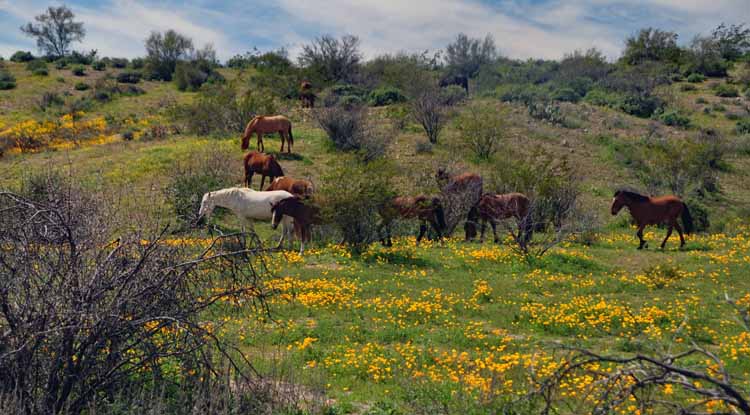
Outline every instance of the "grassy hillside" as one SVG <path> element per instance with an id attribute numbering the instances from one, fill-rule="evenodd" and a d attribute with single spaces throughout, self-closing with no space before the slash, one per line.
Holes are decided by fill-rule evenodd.
<path id="1" fill-rule="evenodd" d="M 711 79 L 699 84 L 676 82 L 659 92 L 669 104 L 690 119 L 691 127 L 681 128 L 584 103 L 560 105 L 568 126 L 536 120 L 523 105 L 486 98 L 472 98 L 477 104 L 495 110 L 505 125 L 500 151 L 489 161 L 475 159 L 455 123 L 449 123 L 431 152 L 417 151 L 417 143 L 426 140 L 418 125 L 408 122 L 403 129 L 394 129 L 387 155 L 395 164 L 397 192 L 404 194 L 433 192 L 435 168 L 444 165 L 489 176 L 511 155 L 530 153 L 537 145 L 560 158 L 568 158 L 580 177 L 583 205 L 596 218 L 597 230 L 591 238 L 566 241 L 542 259 L 527 261 L 509 243 L 480 245 L 451 239 L 443 244 L 428 242 L 417 248 L 413 237 L 401 237 L 393 248 L 371 247 L 358 256 L 323 240 L 302 256 L 292 253 L 271 253 L 271 266 L 277 277 L 267 282 L 278 294 L 271 299 L 271 318 L 229 303 L 210 311 L 218 333 L 239 343 L 259 372 L 297 387 L 296 406 L 312 413 L 484 413 L 511 408 L 523 413 L 527 408 L 517 401 L 537 385 L 535 376 L 555 369 L 561 360 L 553 345 L 559 342 L 607 353 L 649 352 L 682 347 L 694 340 L 721 358 L 743 387 L 750 387 L 750 344 L 724 294 L 750 303 L 750 229 L 747 222 L 750 211 L 750 138 L 736 133 L 737 118 L 749 118 L 747 98 L 717 98 L 712 83 L 726 83 L 726 79 Z M 58 168 L 90 189 L 123 195 L 122 208 L 151 211 L 153 223 L 173 222 L 174 214 L 163 189 L 183 171 L 206 157 L 231 172 L 239 185 L 242 175 L 239 136 L 198 137 L 171 131 L 164 137 L 151 137 L 151 127 L 168 123 L 166 111 L 171 102 L 190 102 L 196 94 L 177 91 L 172 83 L 144 82 L 138 84 L 145 94 L 117 97 L 86 110 L 83 120 L 103 118 L 108 126 L 89 140 L 75 145 L 59 143 L 29 154 L 9 149 L 0 160 L 0 188 L 17 189 L 30 174 Z M 718 172 L 719 191 L 706 200 L 715 233 L 690 236 L 686 250 L 677 250 L 676 236 L 665 250 L 635 251 L 637 240 L 624 215 L 613 218 L 608 210 L 614 188 L 623 185 L 643 186 L 623 149 L 653 135 L 678 141 L 711 127 L 727 139 L 726 164 Z M 89 93 L 72 88 L 77 81 L 93 83 L 105 73 L 89 70 L 86 77 L 74 77 L 69 70 L 51 69 L 48 77 L 31 76 L 21 64 L 5 63 L 19 83 L 14 90 L 0 91 L 0 130 L 7 130 L 27 120 L 47 121 L 59 118 L 60 114 L 39 111 L 37 101 L 44 92 L 56 92 L 68 100 Z M 287 175 L 308 178 L 317 184 L 343 154 L 332 147 L 309 113 L 291 101 L 281 110 L 293 120 L 296 157 L 280 159 Z M 594 386 L 593 379 L 582 378 L 564 388 L 562 413 L 580 413 L 592 403 L 580 394 Z M 196 229 L 179 236 L 181 242 L 203 247 L 208 234 Z M 370 108 L 370 116 L 390 128 L 388 108 Z M 615 408 L 617 413 L 636 413 L 636 403 L 624 402 Z M 653 228 L 646 236 L 654 247 L 665 231 Z M 226 227 L 237 228 L 237 221 L 225 215 L 214 221 Z M 265 138 L 266 148 L 276 150 L 280 144 L 277 136 Z M 255 228 L 269 241 L 273 232 L 263 223 Z M 712 411 L 724 408 L 709 401 L 699 408 Z M 130 141 L 122 135 L 128 129 L 136 133 Z M 223 70 L 226 78 L 237 76 L 233 70 Z M 665 387 L 653 393 L 669 395 Z M 706 366 L 698 358 L 690 364 Z"/>

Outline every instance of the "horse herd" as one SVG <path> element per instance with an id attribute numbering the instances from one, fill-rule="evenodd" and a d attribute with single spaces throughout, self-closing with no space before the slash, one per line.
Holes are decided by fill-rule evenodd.
<path id="1" fill-rule="evenodd" d="M 285 239 L 291 248 L 293 233 L 300 241 L 300 253 L 304 252 L 304 245 L 311 240 L 311 227 L 321 222 L 319 210 L 309 201 L 315 190 L 311 181 L 286 177 L 281 166 L 273 155 L 263 153 L 264 148 L 262 140 L 264 134 L 280 133 L 283 151 L 285 140 L 289 154 L 293 146 L 292 126 L 289 119 L 281 115 L 254 117 L 248 124 L 241 138 L 241 149 L 247 150 L 251 135 L 257 134 L 257 151 L 250 151 L 244 157 L 244 187 L 235 187 L 209 192 L 203 195 L 196 224 L 203 224 L 217 206 L 231 210 L 241 221 L 270 220 L 274 230 L 282 224 L 282 233 L 276 249 L 281 248 Z M 500 242 L 496 226 L 506 219 L 515 219 L 519 229 L 525 230 L 524 237 L 530 238 L 534 226 L 532 201 L 522 193 L 493 194 L 483 192 L 483 178 L 475 173 L 451 174 L 441 167 L 434 176 L 441 190 L 439 195 L 396 196 L 385 202 L 379 209 L 380 222 L 376 228 L 384 246 L 392 246 L 391 229 L 395 219 L 419 220 L 421 226 L 415 243 L 420 243 L 429 228 L 433 229 L 439 241 L 447 233 L 446 208 L 450 208 L 464 221 L 465 241 L 476 238 L 478 224 L 482 226 L 479 242 L 483 242 L 487 224 L 491 224 L 495 243 Z M 640 249 L 648 246 L 642 232 L 647 225 L 668 224 L 667 234 L 661 245 L 662 250 L 674 229 L 679 233 L 681 249 L 685 244 L 683 230 L 689 234 L 693 228 L 693 221 L 686 204 L 676 196 L 649 197 L 630 190 L 620 189 L 615 192 L 611 208 L 611 215 L 617 215 L 623 207 L 627 207 L 636 223 Z M 261 182 L 258 192 L 251 189 L 253 174 L 261 174 Z M 270 186 L 262 191 L 266 176 L 270 178 Z M 682 218 L 683 226 L 678 223 L 678 218 Z"/>

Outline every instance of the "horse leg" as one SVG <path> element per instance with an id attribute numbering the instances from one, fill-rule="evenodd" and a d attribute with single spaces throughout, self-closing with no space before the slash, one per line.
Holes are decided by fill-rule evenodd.
<path id="1" fill-rule="evenodd" d="M 644 240 L 643 235 L 643 231 L 645 227 L 645 225 L 639 225 L 637 233 L 637 235 L 640 241 L 639 247 L 636 249 L 640 249 L 639 250 L 644 248 L 644 246 L 647 247 L 647 242 Z"/>
<path id="2" fill-rule="evenodd" d="M 427 226 L 423 221 L 420 225 L 420 231 L 416 241 L 416 245 L 419 246 L 419 244 L 425 233 L 427 229 Z"/>
<path id="3" fill-rule="evenodd" d="M 669 239 L 673 231 L 674 225 L 674 223 L 670 223 L 668 229 L 667 233 L 665 238 L 661 244 L 661 249 L 664 250 L 667 240 Z"/>
<path id="4" fill-rule="evenodd" d="M 281 146 L 280 153 L 283 153 L 284 149 L 285 139 L 285 135 L 283 131 L 279 131 L 280 138 L 281 142 Z"/>
<path id="5" fill-rule="evenodd" d="M 262 138 L 262 134 L 263 133 L 259 132 L 257 134 L 257 146 L 258 151 L 263 152 L 264 152 L 264 147 Z"/>
<path id="6" fill-rule="evenodd" d="M 436 233 L 437 234 L 438 242 L 442 242 L 442 234 L 436 222 L 432 221 L 431 223 L 430 221 L 431 226 Z"/>
<path id="7" fill-rule="evenodd" d="M 250 188 L 251 188 L 251 184 L 253 175 L 253 171 L 249 171 L 246 173 L 245 182 L 245 187 Z"/>
<path id="8" fill-rule="evenodd" d="M 493 231 L 494 241 L 496 243 L 500 242 L 499 241 L 499 239 L 497 235 L 497 223 L 494 221 L 490 221 L 491 226 Z"/>
<path id="9" fill-rule="evenodd" d="M 479 243 L 484 243 L 485 234 L 486 230 L 487 221 L 480 220 L 481 224 L 480 229 L 480 234 Z"/>
<path id="10" fill-rule="evenodd" d="M 261 192 L 263 189 L 264 181 L 266 176 L 265 175 L 261 175 L 262 178 L 261 181 L 259 189 Z"/>
<path id="11" fill-rule="evenodd" d="M 683 248 L 685 245 L 685 241 L 682 228 L 675 220 L 674 226 L 677 231 L 680 238 L 680 248 Z"/>

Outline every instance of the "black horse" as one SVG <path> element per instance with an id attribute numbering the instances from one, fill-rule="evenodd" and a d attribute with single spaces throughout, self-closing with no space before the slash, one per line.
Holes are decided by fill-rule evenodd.
<path id="1" fill-rule="evenodd" d="M 468 78 L 463 75 L 449 75 L 442 78 L 439 83 L 439 87 L 446 87 L 450 85 L 457 85 L 463 88 L 468 95 L 469 89 L 469 85 Z"/>

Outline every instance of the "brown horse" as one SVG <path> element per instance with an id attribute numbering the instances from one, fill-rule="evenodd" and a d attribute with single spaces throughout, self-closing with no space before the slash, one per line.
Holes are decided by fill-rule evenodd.
<path id="1" fill-rule="evenodd" d="M 312 85 L 308 80 L 303 80 L 300 84 L 300 94 L 299 98 L 301 102 L 303 108 L 314 108 L 315 101 L 317 97 L 312 91 Z"/>
<path id="2" fill-rule="evenodd" d="M 277 190 L 284 190 L 298 197 L 306 199 L 311 197 L 314 191 L 314 188 L 312 182 L 305 180 L 282 176 L 273 179 L 266 191 Z"/>
<path id="3" fill-rule="evenodd" d="M 531 235 L 531 221 L 529 217 L 530 202 L 527 196 L 521 193 L 510 193 L 506 194 L 483 194 L 476 209 L 477 219 L 481 224 L 481 231 L 480 242 L 483 242 L 486 229 L 487 222 L 489 222 L 493 230 L 494 242 L 499 242 L 499 240 L 496 229 L 497 224 L 506 219 L 515 218 L 519 226 L 519 230 L 525 230 L 523 237 L 528 239 Z"/>
<path id="4" fill-rule="evenodd" d="M 252 177 L 254 173 L 259 173 L 262 177 L 259 190 L 262 190 L 264 182 L 266 176 L 269 176 L 272 182 L 276 177 L 280 177 L 284 175 L 282 168 L 273 156 L 256 151 L 251 151 L 244 156 L 244 161 L 245 179 L 244 183 L 245 187 L 251 187 Z"/>
<path id="5" fill-rule="evenodd" d="M 418 219 L 421 221 L 419 234 L 416 241 L 418 246 L 426 231 L 428 222 L 435 231 L 440 240 L 446 226 L 445 221 L 444 212 L 441 200 L 437 197 L 431 197 L 423 195 L 413 197 L 395 197 L 388 201 L 379 211 L 381 222 L 378 228 L 378 235 L 385 229 L 385 234 L 381 239 L 381 243 L 385 246 L 392 246 L 391 233 L 391 226 L 394 220 L 398 218 L 411 219 Z"/>
<path id="6" fill-rule="evenodd" d="M 666 243 L 672 233 L 673 229 L 677 230 L 681 241 L 680 248 L 685 245 L 682 227 L 678 224 L 677 219 L 681 216 L 685 233 L 690 234 L 693 229 L 693 221 L 687 206 L 682 200 L 675 196 L 649 197 L 627 190 L 617 190 L 614 195 L 611 211 L 612 215 L 617 215 L 623 206 L 627 207 L 638 226 L 637 235 L 640 241 L 638 249 L 648 247 L 646 242 L 643 238 L 643 230 L 648 225 L 669 224 L 667 234 L 661 245 L 661 249 L 664 249 Z"/>
<path id="7" fill-rule="evenodd" d="M 466 241 L 473 239 L 477 234 L 477 225 L 476 221 L 471 219 L 477 217 L 476 209 L 483 192 L 483 178 L 477 174 L 471 173 L 465 173 L 457 175 L 452 175 L 443 168 L 439 168 L 435 177 L 441 189 L 441 196 L 443 200 L 446 211 L 447 227 L 447 233 L 450 234 L 461 219 L 467 218 L 464 224 L 465 236 Z"/>
<path id="8" fill-rule="evenodd" d="M 265 134 L 279 132 L 281 139 L 281 148 L 280 152 L 284 152 L 284 142 L 288 141 L 287 152 L 291 152 L 293 143 L 292 126 L 290 120 L 284 116 L 280 115 L 274 116 L 256 116 L 248 123 L 241 139 L 242 140 L 241 149 L 246 150 L 249 145 L 249 139 L 253 133 L 257 133 L 257 150 L 262 152 L 264 151 L 263 136 Z"/>
<path id="9" fill-rule="evenodd" d="M 314 206 L 305 204 L 303 201 L 296 197 L 290 197 L 279 201 L 271 205 L 272 219 L 272 228 L 276 229 L 279 223 L 281 223 L 283 216 L 287 216 L 293 218 L 294 222 L 294 230 L 295 234 L 300 241 L 300 254 L 304 253 L 304 243 L 311 241 L 311 231 L 312 225 L 320 223 L 319 210 Z"/>

